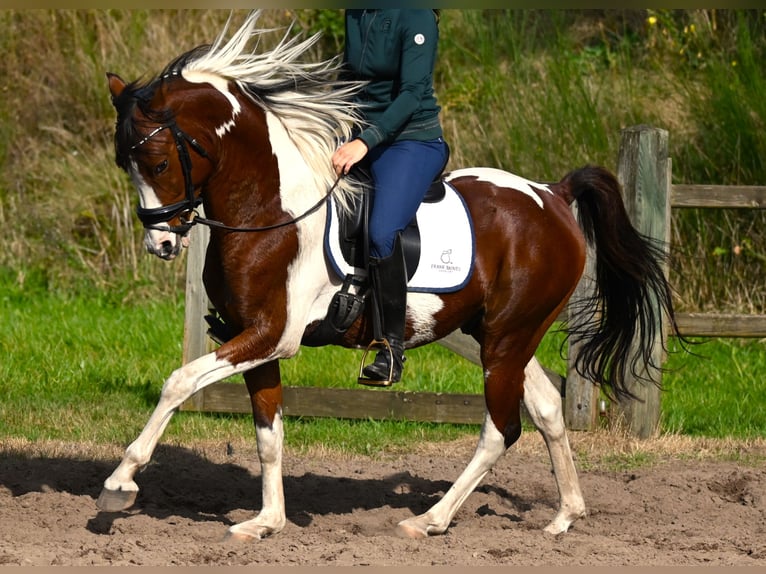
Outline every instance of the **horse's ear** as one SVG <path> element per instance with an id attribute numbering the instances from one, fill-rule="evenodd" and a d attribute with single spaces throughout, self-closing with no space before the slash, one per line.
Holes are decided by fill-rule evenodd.
<path id="1" fill-rule="evenodd" d="M 126 82 L 117 75 L 112 73 L 107 72 L 107 76 L 109 87 L 112 97 L 113 101 L 120 96 L 126 85 Z"/>

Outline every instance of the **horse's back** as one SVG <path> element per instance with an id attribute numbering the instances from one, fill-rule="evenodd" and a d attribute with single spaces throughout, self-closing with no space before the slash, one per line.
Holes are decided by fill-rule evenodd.
<path id="1" fill-rule="evenodd" d="M 546 316 L 562 306 L 576 285 L 582 273 L 585 259 L 585 240 L 568 203 L 565 183 L 545 184 L 532 181 L 502 170 L 491 168 L 467 168 L 450 172 L 445 178 L 463 196 L 472 218 L 476 239 L 475 286 L 484 290 L 488 306 L 498 308 L 516 303 L 535 315 Z M 507 298 L 507 302 L 497 298 Z"/>
<path id="2" fill-rule="evenodd" d="M 467 168 L 449 172 L 445 178 L 462 195 L 471 214 L 478 241 L 484 236 L 496 242 L 506 241 L 523 249 L 536 249 L 538 256 L 549 250 L 558 251 L 584 252 L 584 240 L 567 199 L 567 190 L 564 182 L 549 184 L 532 181 L 503 170 L 492 168 Z M 526 246 L 520 241 L 529 242 Z"/>

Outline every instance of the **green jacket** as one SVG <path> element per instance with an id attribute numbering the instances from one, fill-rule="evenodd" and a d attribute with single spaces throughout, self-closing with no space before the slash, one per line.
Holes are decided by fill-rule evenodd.
<path id="1" fill-rule="evenodd" d="M 380 144 L 403 139 L 426 141 L 442 137 L 442 130 L 438 116 L 440 110 L 433 92 L 433 71 L 437 52 L 438 30 L 436 16 L 432 10 L 370 9 L 345 11 L 345 29 L 346 35 L 344 56 L 346 69 L 352 78 L 370 82 L 357 98 L 363 105 L 362 110 L 369 125 L 365 127 L 359 136 L 370 149 Z"/>

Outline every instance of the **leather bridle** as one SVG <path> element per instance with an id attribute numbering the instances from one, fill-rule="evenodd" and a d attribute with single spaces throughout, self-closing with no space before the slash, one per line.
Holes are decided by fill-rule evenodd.
<path id="1" fill-rule="evenodd" d="M 179 128 L 175 121 L 171 119 L 169 123 L 159 126 L 130 148 L 132 150 L 142 145 L 162 130 L 169 129 L 173 136 L 185 183 L 185 198 L 181 201 L 161 207 L 147 208 L 137 206 L 137 215 L 145 229 L 159 230 L 184 235 L 197 223 L 220 229 L 239 232 L 259 232 L 272 230 L 297 223 L 315 212 L 328 200 L 337 186 L 342 175 L 337 178 L 327 193 L 316 203 L 301 215 L 287 221 L 267 226 L 253 227 L 241 227 L 229 226 L 217 221 L 199 216 L 196 209 L 202 202 L 202 196 L 196 196 L 191 173 L 192 165 L 188 145 L 202 157 L 209 159 L 207 152 L 196 140 Z M 175 218 L 179 218 L 182 223 L 176 226 L 163 225 Z"/>
<path id="2" fill-rule="evenodd" d="M 195 209 L 202 201 L 201 196 L 195 196 L 195 187 L 193 183 L 191 173 L 192 165 L 188 145 L 201 156 L 210 159 L 204 148 L 193 138 L 180 129 L 173 119 L 169 123 L 159 126 L 129 149 L 133 150 L 145 143 L 162 130 L 169 129 L 174 139 L 175 144 L 185 183 L 185 197 L 182 201 L 160 207 L 148 208 L 137 206 L 137 215 L 145 229 L 150 229 L 168 231 L 182 235 L 186 234 L 193 225 Z M 177 217 L 183 222 L 178 226 L 159 226 L 159 224 L 168 222 Z"/>

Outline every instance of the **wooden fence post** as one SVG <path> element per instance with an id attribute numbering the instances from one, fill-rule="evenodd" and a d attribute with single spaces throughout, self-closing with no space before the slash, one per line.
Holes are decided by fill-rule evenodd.
<path id="1" fill-rule="evenodd" d="M 670 218 L 671 160 L 669 156 L 667 131 L 642 125 L 624 129 L 622 133 L 617 174 L 623 188 L 625 205 L 633 225 L 644 235 L 668 245 L 670 240 Z M 661 382 L 661 370 L 644 366 L 641 377 L 630 381 L 628 388 L 641 400 L 615 404 L 618 417 L 623 419 L 630 433 L 640 438 L 649 437 L 657 433 L 660 417 L 660 391 L 656 384 Z M 666 323 L 663 317 L 661 336 L 655 343 L 652 353 L 652 362 L 660 367 L 664 359 L 664 346 L 667 335 Z M 665 268 L 665 277 L 669 271 Z"/>
<path id="2" fill-rule="evenodd" d="M 623 129 L 619 153 L 617 176 L 623 188 L 623 197 L 627 211 L 632 223 L 642 234 L 663 242 L 670 242 L 670 171 L 671 161 L 668 154 L 668 136 L 666 131 L 646 126 L 637 126 Z M 584 379 L 575 371 L 573 358 L 577 352 L 578 341 L 572 337 L 569 350 L 566 383 L 565 421 L 570 430 L 589 430 L 596 427 L 599 414 L 598 404 L 599 390 L 589 381 Z M 640 400 L 616 405 L 615 413 L 633 435 L 643 438 L 653 435 L 657 431 L 660 413 L 660 392 L 656 385 L 635 379 L 628 382 L 628 387 Z M 571 299 L 570 309 L 576 309 L 577 303 L 592 294 L 594 271 L 594 258 L 590 247 L 583 276 Z M 663 358 L 663 345 L 666 339 L 666 329 L 663 321 L 661 340 L 656 341 L 652 354 L 655 365 L 661 365 Z M 661 380 L 661 372 L 656 370 L 651 373 L 647 366 L 640 375 L 658 384 Z M 571 327 L 576 327 L 581 317 L 570 311 L 569 320 Z"/>
<path id="3" fill-rule="evenodd" d="M 183 354 L 183 365 L 211 351 L 213 343 L 207 336 L 207 327 L 204 317 L 208 312 L 209 302 L 201 279 L 209 238 L 209 229 L 202 225 L 196 225 L 191 232 L 191 242 L 187 251 L 187 263 L 185 289 L 185 308 Z M 181 410 L 203 410 L 204 404 L 204 394 L 200 392 L 192 396 L 181 406 Z M 204 211 L 200 205 L 199 212 L 204 217 Z"/>
<path id="4" fill-rule="evenodd" d="M 598 410 L 599 388 L 590 381 L 582 377 L 574 368 L 574 358 L 577 354 L 580 343 L 573 335 L 569 340 L 569 346 L 567 354 L 567 371 L 565 379 L 565 389 L 564 416 L 567 429 L 574 430 L 592 430 L 597 426 L 599 409 Z M 569 327 L 575 330 L 577 326 L 587 319 L 572 310 L 577 309 L 578 302 L 590 297 L 594 290 L 595 272 L 595 262 L 593 249 L 588 245 L 584 271 L 581 279 L 570 299 L 568 318 Z M 573 208 L 577 217 L 576 203 Z"/>

